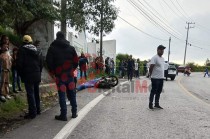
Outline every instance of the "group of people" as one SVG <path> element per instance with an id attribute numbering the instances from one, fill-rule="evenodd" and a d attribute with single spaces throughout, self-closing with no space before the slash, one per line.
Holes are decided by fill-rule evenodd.
<path id="1" fill-rule="evenodd" d="M 115 68 L 115 63 L 113 58 L 107 57 L 105 60 L 105 73 L 109 75 L 110 74 L 112 74 L 113 76 Z"/>
<path id="2" fill-rule="evenodd" d="M 131 54 L 127 60 L 124 60 L 120 61 L 119 66 L 119 76 L 122 78 L 124 78 L 127 72 L 127 74 L 128 80 L 131 81 L 132 81 L 132 79 L 133 77 L 140 78 L 140 63 L 139 59 L 135 60 L 131 57 L 133 56 Z"/>
<path id="3" fill-rule="evenodd" d="M 10 80 L 10 71 L 12 74 L 12 83 L 13 93 L 17 93 L 23 90 L 21 88 L 20 77 L 17 71 L 17 55 L 18 49 L 13 47 L 12 54 L 10 54 L 10 47 L 9 37 L 5 35 L 3 35 L 1 36 L 0 49 L 0 83 L 1 81 L 0 88 L 0 101 L 3 102 L 7 102 L 5 101 L 11 99 L 9 87 Z M 16 90 L 16 85 L 18 86 L 18 90 Z"/>
<path id="4" fill-rule="evenodd" d="M 28 35 L 23 36 L 23 44 L 19 48 L 13 49 L 13 53 L 10 57 L 9 48 L 9 44 L 8 37 L 3 37 L 1 43 L 1 53 L 0 57 L 1 61 L 1 94 L 0 92 L 1 99 L 5 97 L 5 98 L 10 99 L 9 92 L 9 76 L 11 67 L 15 78 L 12 80 L 16 80 L 18 83 L 18 87 L 19 91 L 22 91 L 19 78 L 17 77 L 21 77 L 21 81 L 24 83 L 27 95 L 28 107 L 28 113 L 23 117 L 27 119 L 32 119 L 41 114 L 40 101 L 39 91 L 39 87 L 41 80 L 41 76 L 43 65 L 42 53 L 38 47 L 38 46 L 34 45 L 32 38 Z M 81 77 L 83 73 L 87 79 L 86 73 L 88 61 L 83 52 L 79 58 L 74 47 L 66 40 L 64 35 L 61 31 L 56 34 L 56 39 L 52 42 L 49 48 L 47 53 L 46 60 L 47 67 L 51 76 L 55 80 L 58 90 L 59 101 L 60 107 L 60 114 L 55 116 L 55 120 L 67 121 L 67 114 L 66 95 L 71 105 L 72 118 L 77 118 L 77 109 L 75 77 L 75 72 L 79 65 Z M 162 57 L 165 47 L 161 45 L 157 49 L 158 54 L 151 59 L 149 71 L 152 83 L 152 89 L 150 95 L 149 108 L 153 110 L 153 99 L 155 95 L 155 107 L 162 108 L 159 104 L 160 93 L 162 92 L 164 75 L 164 60 Z M 133 74 L 138 78 L 140 69 L 139 60 L 134 61 L 130 55 L 128 61 L 120 61 L 120 75 L 124 76 L 127 71 L 128 80 L 132 82 Z M 109 58 L 106 63 L 110 66 L 107 68 L 108 72 L 113 72 L 110 65 L 115 63 Z M 13 85 L 13 91 L 16 92 L 14 83 Z"/>
<path id="5" fill-rule="evenodd" d="M 13 89 L 13 93 L 18 93 L 19 90 L 20 91 L 22 91 L 21 86 L 21 81 L 23 82 L 27 93 L 28 108 L 29 112 L 23 117 L 27 119 L 30 118 L 35 118 L 37 114 L 41 113 L 40 105 L 39 86 L 39 85 L 41 81 L 41 75 L 43 64 L 41 51 L 38 48 L 39 43 L 37 43 L 35 47 L 32 39 L 29 35 L 25 35 L 22 40 L 22 44 L 23 45 L 18 48 L 13 48 L 12 55 L 13 56 L 10 55 L 9 46 L 9 38 L 3 34 L 2 38 L 1 49 L 1 57 L 0 55 L 1 63 L 1 91 L 0 95 L 1 101 L 5 102 L 7 98 L 8 99 L 11 99 L 9 88 L 9 85 L 10 71 L 12 71 L 13 83 L 12 82 Z M 18 92 L 16 89 L 16 82 L 18 86 Z"/>
<path id="6" fill-rule="evenodd" d="M 13 74 L 17 83 L 18 81 L 18 91 L 22 91 L 20 80 L 16 77 L 20 77 L 25 87 L 28 105 L 28 113 L 25 114 L 24 119 L 34 119 L 37 115 L 41 114 L 39 86 L 41 81 L 41 76 L 43 65 L 43 59 L 41 49 L 39 49 L 38 45 L 34 44 L 32 38 L 28 35 L 24 35 L 22 41 L 22 45 L 18 48 L 13 49 L 12 57 L 10 56 L 9 49 L 9 38 L 6 36 L 2 36 L 1 47 L 1 53 L 0 57 L 1 61 L 1 90 L 0 95 L 1 101 L 12 98 L 9 95 L 9 76 L 11 69 L 12 71 L 16 70 Z M 82 73 L 83 71 L 86 77 L 86 67 L 83 65 L 89 63 L 83 54 L 79 58 L 73 46 L 70 46 L 70 43 L 66 40 L 64 35 L 61 31 L 56 34 L 56 40 L 54 40 L 49 48 L 47 53 L 46 60 L 47 67 L 52 77 L 55 81 L 58 89 L 59 101 L 61 109 L 59 115 L 55 116 L 55 119 L 65 121 L 67 120 L 67 116 L 66 95 L 69 100 L 72 107 L 72 118 L 77 118 L 77 107 L 75 86 L 75 72 L 79 64 L 79 66 Z M 15 85 L 13 83 L 14 93 L 18 92 L 15 89 Z"/>

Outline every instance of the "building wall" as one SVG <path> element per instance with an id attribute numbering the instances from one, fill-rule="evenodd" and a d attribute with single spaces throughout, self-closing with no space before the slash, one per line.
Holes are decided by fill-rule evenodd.
<path id="1" fill-rule="evenodd" d="M 80 53 L 82 52 L 87 53 L 87 43 L 84 31 L 83 31 L 81 32 L 80 32 L 76 35 L 73 34 L 73 32 L 68 32 L 68 36 L 67 37 L 70 42 L 71 45 L 75 47 L 76 50 L 78 55 L 82 54 Z"/>
<path id="2" fill-rule="evenodd" d="M 106 40 L 108 41 L 103 41 L 103 58 L 105 59 L 107 57 L 114 58 L 114 61 L 116 61 L 116 40 Z M 99 56 L 100 49 L 100 45 L 99 43 L 91 42 L 89 43 L 88 44 L 88 53 L 92 55 L 92 54 L 96 54 L 95 55 Z"/>
<path id="3" fill-rule="evenodd" d="M 48 49 L 50 45 L 54 39 L 54 25 L 51 23 L 47 22 L 43 20 L 36 22 L 27 30 L 27 34 L 31 36 L 32 36 L 33 41 L 39 40 L 40 42 L 40 48 L 42 49 L 42 53 L 44 57 L 46 56 Z M 42 72 L 42 83 L 48 83 L 53 82 L 53 81 L 49 74 L 48 75 L 48 71 L 44 68 Z"/>
<path id="4" fill-rule="evenodd" d="M 91 55 L 97 55 L 96 43 L 88 43 L 87 46 L 87 53 L 89 53 Z"/>
<path id="5" fill-rule="evenodd" d="M 43 54 L 43 56 L 46 56 L 47 52 L 48 49 L 50 45 L 54 39 L 54 26 L 53 24 L 43 20 L 39 20 L 41 21 L 36 22 L 30 26 L 28 30 L 27 29 L 27 34 L 32 36 L 33 41 L 39 40 L 40 42 L 40 46 L 42 50 Z"/>

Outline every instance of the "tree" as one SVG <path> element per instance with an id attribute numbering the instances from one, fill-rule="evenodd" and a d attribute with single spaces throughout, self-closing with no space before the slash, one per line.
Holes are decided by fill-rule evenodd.
<path id="1" fill-rule="evenodd" d="M 123 54 L 119 53 L 118 55 L 117 53 L 116 59 L 120 61 L 125 60 L 127 60 L 129 56 L 128 54 Z"/>
<path id="2" fill-rule="evenodd" d="M 197 65 L 193 62 L 189 62 L 188 64 L 187 62 L 187 66 L 191 68 L 193 71 L 195 69 Z"/>
<path id="3" fill-rule="evenodd" d="M 103 36 L 104 36 L 112 31 L 115 26 L 114 22 L 117 18 L 118 9 L 113 5 L 114 0 L 68 0 L 67 10 L 66 17 L 68 19 L 69 23 L 73 28 L 73 26 L 78 30 L 88 30 L 90 34 L 91 33 L 97 36 L 101 35 L 100 36 L 100 55 L 102 58 L 102 48 Z"/>
<path id="4" fill-rule="evenodd" d="M 4 27 L 9 27 L 13 29 L 17 35 L 23 36 L 27 30 L 33 23 L 43 19 L 47 21 L 53 21 L 57 20 L 64 21 L 70 26 L 75 28 L 75 29 L 80 31 L 83 30 L 87 30 L 91 33 L 96 34 L 94 35 L 99 36 L 100 31 L 105 35 L 113 30 L 114 26 L 114 22 L 117 18 L 117 14 L 118 12 L 117 8 L 113 4 L 114 0 L 67 0 L 65 12 L 61 12 L 61 8 L 55 8 L 50 0 L 0 0 L 0 12 L 3 13 L 0 17 L 0 25 Z M 60 7 L 60 3 L 56 3 L 57 6 Z M 101 18 L 103 15 L 103 19 Z M 100 24 L 103 23 L 103 27 L 102 24 Z"/>
<path id="5" fill-rule="evenodd" d="M 91 25 L 91 27 L 88 27 L 92 33 L 97 35 L 98 37 L 100 33 L 100 57 L 102 57 L 103 38 L 103 36 L 104 36 L 112 31 L 115 26 L 114 22 L 117 18 L 117 15 L 118 11 L 116 7 L 111 3 L 115 1 L 116 0 L 96 0 L 98 1 L 93 0 L 89 0 L 91 3 L 92 1 L 94 5 L 89 5 L 87 9 L 93 14 L 90 19 L 92 19 L 91 21 L 95 22 L 94 23 L 92 26 L 90 22 L 89 25 Z"/>
<path id="6" fill-rule="evenodd" d="M 205 66 L 210 66 L 210 61 L 207 57 L 206 63 L 205 61 Z"/>
<path id="7" fill-rule="evenodd" d="M 1 12 L 4 13 L 2 17 L 1 15 L 0 21 L 5 21 L 0 23 L 3 27 L 9 27 L 13 29 L 17 35 L 23 36 L 26 32 L 29 27 L 35 22 L 43 19 L 47 21 L 53 21 L 60 18 L 59 12 L 52 4 L 49 0 L 1 0 L 0 4 L 1 6 Z"/>
<path id="8" fill-rule="evenodd" d="M 66 13 L 67 25 L 68 23 L 71 27 L 75 27 L 77 31 L 78 30 L 84 30 L 84 29 L 89 31 L 89 33 L 92 33 L 98 36 L 100 35 L 101 27 L 101 19 L 102 13 L 103 15 L 103 21 L 102 19 L 103 27 L 103 31 L 104 35 L 105 35 L 111 32 L 115 26 L 114 22 L 117 18 L 118 9 L 113 5 L 113 2 L 116 0 L 67 0 L 67 6 Z M 103 7 L 102 5 L 103 3 Z"/>

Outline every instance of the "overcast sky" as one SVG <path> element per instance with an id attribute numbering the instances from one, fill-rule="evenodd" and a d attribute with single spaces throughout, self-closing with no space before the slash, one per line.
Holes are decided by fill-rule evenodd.
<path id="1" fill-rule="evenodd" d="M 173 38 L 172 39 L 171 44 L 171 52 L 170 61 L 178 63 L 183 65 L 183 60 L 185 47 L 185 43 L 187 31 L 185 28 L 187 26 L 186 21 L 191 22 L 195 22 L 194 28 L 190 29 L 189 34 L 189 41 L 193 46 L 188 46 L 187 53 L 187 57 L 186 62 L 194 62 L 203 65 L 208 57 L 209 59 L 210 57 L 210 0 L 131 0 L 139 9 L 143 10 L 146 14 L 150 16 L 150 21 L 141 13 L 136 9 L 128 2 L 130 0 L 117 0 L 114 4 L 120 9 L 119 16 L 124 19 L 131 24 L 141 30 L 153 36 L 163 40 L 159 40 L 148 36 L 139 31 L 121 19 L 119 17 L 116 22 L 116 26 L 112 33 L 105 37 L 106 40 L 111 39 L 117 39 L 117 53 L 125 53 L 132 54 L 136 58 L 140 58 L 141 60 L 145 60 L 149 59 L 156 54 L 156 49 L 158 45 L 163 44 L 168 48 L 165 51 L 164 57 L 167 61 L 168 58 L 167 53 L 168 53 L 169 37 Z M 161 25 L 154 25 L 154 21 L 159 23 Z M 171 34 L 167 33 L 170 32 Z"/>

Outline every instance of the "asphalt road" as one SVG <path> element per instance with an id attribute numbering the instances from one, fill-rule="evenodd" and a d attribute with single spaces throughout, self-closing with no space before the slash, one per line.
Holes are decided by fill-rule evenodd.
<path id="1" fill-rule="evenodd" d="M 136 86 L 140 81 L 136 79 L 133 83 L 128 82 L 124 84 L 112 91 L 107 95 L 94 107 L 87 113 L 70 134 L 67 138 L 72 139 L 148 139 L 191 139 L 210 139 L 210 92 L 208 88 L 210 83 L 210 78 L 203 78 L 202 73 L 194 73 L 189 77 L 185 77 L 180 74 L 175 81 L 168 81 L 164 83 L 164 91 L 161 95 L 160 105 L 165 109 L 161 110 L 148 110 L 148 103 L 149 91 L 144 92 L 144 90 L 137 93 Z M 53 119 L 55 112 L 56 114 L 59 110 L 58 106 L 43 114 L 34 120 L 6 135 L 2 138 L 27 139 L 33 139 L 37 138 L 42 139 L 51 139 L 55 137 L 68 122 L 60 122 Z M 79 109 L 82 109 L 89 102 L 103 93 L 85 93 L 88 91 L 84 91 L 78 94 L 78 99 Z M 149 80 L 141 77 L 140 82 L 141 86 L 144 83 L 143 87 L 150 84 Z M 135 89 L 131 89 L 133 85 Z"/>
<path id="2" fill-rule="evenodd" d="M 210 77 L 204 77 L 204 74 L 202 73 L 194 73 L 189 77 L 182 78 L 181 83 L 189 92 L 205 102 L 210 104 Z"/>

